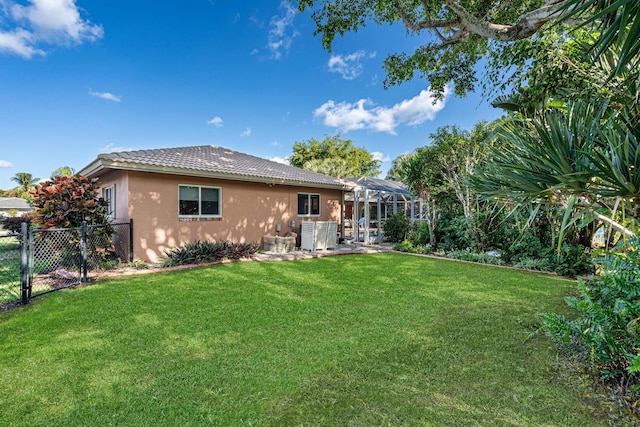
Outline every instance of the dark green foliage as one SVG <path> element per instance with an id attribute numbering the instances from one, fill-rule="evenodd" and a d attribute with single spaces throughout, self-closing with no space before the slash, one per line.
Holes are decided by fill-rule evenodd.
<path id="1" fill-rule="evenodd" d="M 569 320 L 563 315 L 552 313 L 541 314 L 543 324 L 540 329 L 556 341 L 571 350 L 584 354 L 602 376 L 612 379 L 624 379 L 627 385 L 637 385 L 637 375 L 630 367 L 637 359 L 640 346 L 640 330 L 638 322 L 640 318 L 640 253 L 639 248 L 640 238 L 634 236 L 629 252 L 610 252 L 602 259 L 601 273 L 588 282 L 578 282 L 578 297 L 566 297 L 566 304 L 577 312 L 577 317 L 573 320 Z M 629 397 L 634 401 L 638 400 L 638 395 Z M 638 389 L 631 387 L 628 392 Z"/>
<path id="2" fill-rule="evenodd" d="M 637 67 L 640 56 L 640 18 L 640 3 L 636 0 L 612 0 L 608 1 L 596 0 L 570 0 L 565 7 L 569 9 L 574 8 L 571 15 L 576 15 L 588 11 L 594 10 L 589 19 L 582 24 L 587 26 L 593 22 L 600 22 L 601 34 L 594 44 L 593 49 L 597 56 L 612 50 L 620 50 L 618 63 L 611 76 L 619 75 L 627 67 Z"/>
<path id="3" fill-rule="evenodd" d="M 0 223 L 4 229 L 9 231 L 13 233 L 19 233 L 21 230 L 21 224 L 24 222 L 31 223 L 32 216 L 28 213 L 23 214 L 23 215 L 15 217 L 4 217 L 0 218 Z"/>
<path id="4" fill-rule="evenodd" d="M 419 221 L 417 220 L 410 223 L 408 235 L 408 239 L 415 245 L 423 245 L 430 244 L 430 234 L 429 225 L 427 221 Z"/>
<path id="5" fill-rule="evenodd" d="M 548 251 L 550 252 L 547 257 L 553 266 L 553 271 L 561 275 L 568 276 L 577 276 L 577 275 L 593 273 L 595 269 L 592 257 L 588 249 L 579 245 L 572 245 L 568 243 L 563 243 L 560 252 L 554 251 Z"/>
<path id="6" fill-rule="evenodd" d="M 504 2 L 489 0 L 460 0 L 453 2 L 426 0 L 421 1 L 363 0 L 334 1 L 326 0 L 298 0 L 299 10 L 304 11 L 310 8 L 316 28 L 315 34 L 321 34 L 323 47 L 330 52 L 336 37 L 355 32 L 368 25 L 403 25 L 407 31 L 407 36 L 413 38 L 416 48 L 412 51 L 390 53 L 384 61 L 386 76 L 384 83 L 385 87 L 401 84 L 417 77 L 429 82 L 430 88 L 440 100 L 451 87 L 459 97 L 474 90 L 477 80 L 477 64 L 484 57 L 488 57 L 485 79 L 503 89 L 527 83 L 527 70 L 537 64 L 530 59 L 544 58 L 548 44 L 540 43 L 549 37 L 543 30 L 550 27 L 544 22 L 554 22 L 567 12 L 558 10 L 561 2 L 546 2 L 541 10 L 542 1 L 528 0 L 513 2 Z M 564 39 L 571 40 L 572 34 L 568 32 L 561 33 L 565 26 L 557 25 L 552 28 Z M 536 15 L 536 23 L 528 19 L 529 14 Z M 501 27 L 499 31 L 492 29 L 496 24 Z"/>
<path id="7" fill-rule="evenodd" d="M 458 215 L 450 216 L 452 212 L 444 212 L 439 221 L 437 230 L 438 240 L 438 249 L 444 251 L 461 250 L 475 246 L 469 233 L 469 228 L 467 225 L 467 218 L 463 215 Z"/>
<path id="8" fill-rule="evenodd" d="M 383 224 L 384 233 L 385 239 L 391 242 L 401 242 L 406 239 L 412 224 L 411 225 L 410 219 L 403 214 L 397 214 L 388 218 Z"/>
<path id="9" fill-rule="evenodd" d="M 371 176 L 377 176 L 380 172 L 379 167 L 382 161 L 373 159 L 372 155 L 363 147 L 356 147 L 351 140 L 341 139 L 339 134 L 334 136 L 327 136 L 321 141 L 313 138 L 303 142 L 296 142 L 293 147 L 293 152 L 289 158 L 289 162 L 293 166 L 340 178 Z"/>
<path id="10" fill-rule="evenodd" d="M 163 267 L 179 265 L 198 264 L 219 261 L 225 259 L 231 259 L 235 260 L 249 257 L 257 252 L 260 246 L 258 243 L 233 243 L 225 241 L 201 241 L 198 240 L 189 242 L 182 246 L 164 251 L 167 257 L 162 262 Z"/>

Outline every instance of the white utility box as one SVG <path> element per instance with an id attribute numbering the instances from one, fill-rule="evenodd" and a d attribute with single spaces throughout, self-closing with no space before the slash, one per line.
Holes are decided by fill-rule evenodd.
<path id="1" fill-rule="evenodd" d="M 301 224 L 301 249 L 313 251 L 331 249 L 335 248 L 337 243 L 337 221 L 303 221 Z"/>

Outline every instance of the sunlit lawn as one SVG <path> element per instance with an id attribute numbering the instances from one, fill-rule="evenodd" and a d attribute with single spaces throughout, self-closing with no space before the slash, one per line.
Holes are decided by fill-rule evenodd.
<path id="1" fill-rule="evenodd" d="M 365 426 L 392 425 L 572 426 L 603 425 L 574 388 L 553 376 L 555 355 L 544 337 L 527 340 L 539 312 L 563 309 L 562 298 L 574 287 L 571 281 L 551 276 L 398 254 L 340 256 L 293 262 L 249 262 L 116 279 L 40 297 L 29 306 L 0 314 L 0 425 L 120 426 L 289 425 Z"/>
<path id="2" fill-rule="evenodd" d="M 18 241 L 15 237 L 9 237 L 0 235 L 0 304 L 19 300 L 20 296 L 20 247 Z"/>

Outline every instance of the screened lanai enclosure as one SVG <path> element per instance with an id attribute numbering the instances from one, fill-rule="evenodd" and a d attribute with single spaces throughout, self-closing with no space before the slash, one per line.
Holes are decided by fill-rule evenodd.
<path id="1" fill-rule="evenodd" d="M 396 214 L 403 214 L 412 219 L 419 219 L 422 211 L 421 201 L 415 198 L 404 184 L 400 182 L 368 177 L 343 179 L 355 185 L 353 191 L 345 194 L 343 211 L 344 217 L 342 235 L 347 242 L 381 243 L 384 236 L 383 223 L 389 217 Z"/>

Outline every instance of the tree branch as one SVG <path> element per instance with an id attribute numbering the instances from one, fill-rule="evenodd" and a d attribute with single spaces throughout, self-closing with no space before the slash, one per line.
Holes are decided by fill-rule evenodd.
<path id="1" fill-rule="evenodd" d="M 399 0 L 394 0 L 393 3 L 394 8 L 400 16 L 405 26 L 413 31 L 418 32 L 422 30 L 428 29 L 430 30 L 444 28 L 455 28 L 460 26 L 462 22 L 460 19 L 446 20 L 438 20 L 434 21 L 430 18 L 428 10 L 426 10 L 426 17 L 424 21 L 417 22 L 401 7 Z"/>
<path id="2" fill-rule="evenodd" d="M 629 237 L 636 235 L 630 230 L 625 227 L 612 219 L 593 210 L 593 214 L 595 218 L 609 226 L 613 229 Z"/>
<path id="3" fill-rule="evenodd" d="M 432 30 L 441 42 L 441 47 L 461 43 L 467 40 L 470 34 L 475 34 L 482 37 L 502 41 L 514 41 L 530 37 L 538 31 L 542 26 L 551 21 L 560 19 L 566 16 L 571 12 L 572 8 L 565 7 L 569 0 L 547 0 L 542 7 L 522 15 L 516 24 L 510 25 L 492 23 L 484 18 L 476 17 L 457 1 L 453 0 L 442 0 L 443 4 L 456 14 L 457 19 L 441 20 L 432 20 L 427 2 L 423 0 L 421 2 L 425 12 L 425 20 L 417 21 L 403 8 L 399 0 L 394 0 L 393 5 L 406 27 L 411 30 L 417 32 L 424 30 Z M 451 36 L 445 38 L 440 29 L 456 29 Z"/>

